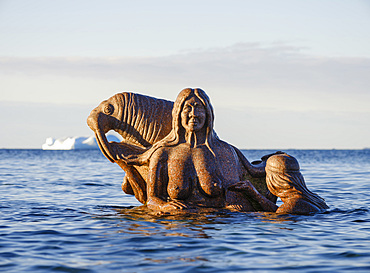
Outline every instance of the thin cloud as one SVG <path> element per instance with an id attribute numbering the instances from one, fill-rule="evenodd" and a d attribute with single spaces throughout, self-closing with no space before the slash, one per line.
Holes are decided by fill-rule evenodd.
<path id="1" fill-rule="evenodd" d="M 370 58 L 328 57 L 311 56 L 304 53 L 304 49 L 279 43 L 266 46 L 259 44 L 240 43 L 233 46 L 223 48 L 201 49 L 185 52 L 174 55 L 158 57 L 121 57 L 99 58 L 60 57 L 50 58 L 34 58 L 4 57 L 0 58 L 0 72 L 4 75 L 32 76 L 36 77 L 59 76 L 83 79 L 88 81 L 101 80 L 123 82 L 129 82 L 134 86 L 145 86 L 146 88 L 175 90 L 195 84 L 201 87 L 206 87 L 218 94 L 228 89 L 233 95 L 229 98 L 215 96 L 215 102 L 238 106 L 253 105 L 248 103 L 250 98 L 260 101 L 264 100 L 269 107 L 275 103 L 280 104 L 284 107 L 290 107 L 301 99 L 311 99 L 316 96 L 317 101 L 311 101 L 312 106 L 322 104 L 321 109 L 338 107 L 342 101 L 348 101 L 349 109 L 366 109 L 363 101 L 369 99 L 370 82 L 368 78 L 370 71 Z M 331 97 L 335 97 L 339 102 L 332 106 Z M 233 97 L 237 97 L 241 100 L 235 101 Z M 256 106 L 261 107 L 258 102 Z"/>
<path id="2" fill-rule="evenodd" d="M 370 71 L 370 58 L 360 58 L 333 57 L 329 58 L 309 56 L 301 52 L 301 48 L 284 45 L 272 45 L 268 47 L 264 47 L 259 44 L 243 44 L 222 48 L 215 48 L 207 50 L 198 50 L 169 56 L 148 58 L 144 57 L 121 57 L 99 58 L 57 57 L 53 58 L 47 57 L 33 58 L 11 57 L 0 57 L 0 70 L 2 74 L 14 73 L 29 75 L 63 75 L 72 77 L 127 78 L 133 81 L 140 80 L 144 77 L 154 82 L 171 82 L 186 77 L 206 81 L 211 81 L 217 78 L 220 83 L 224 83 L 228 86 L 241 84 L 245 86 L 262 87 L 273 85 L 281 87 L 299 87 L 316 86 L 325 84 L 331 87 L 335 87 L 339 90 L 347 88 L 347 84 L 355 85 L 351 92 L 359 92 L 370 85 L 366 76 Z"/>

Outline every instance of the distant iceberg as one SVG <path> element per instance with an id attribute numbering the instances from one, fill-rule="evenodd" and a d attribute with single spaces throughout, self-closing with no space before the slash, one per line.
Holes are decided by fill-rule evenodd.
<path id="1" fill-rule="evenodd" d="M 51 137 L 47 138 L 45 142 L 42 146 L 43 151 L 44 150 L 62 150 L 93 149 L 97 149 L 99 148 L 96 141 L 95 136 L 92 136 L 88 137 L 70 137 L 55 139 Z M 107 135 L 108 142 L 109 141 L 113 141 L 120 142 L 119 138 L 114 135 Z"/>

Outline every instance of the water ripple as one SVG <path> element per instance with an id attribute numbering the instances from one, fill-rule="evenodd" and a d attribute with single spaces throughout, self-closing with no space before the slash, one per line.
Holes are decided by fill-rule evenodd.
<path id="1" fill-rule="evenodd" d="M 308 187 L 323 196 L 331 207 L 328 211 L 308 216 L 278 215 L 271 213 L 242 213 L 225 211 L 175 215 L 162 215 L 150 212 L 132 197 L 122 193 L 120 186 L 124 174 L 113 164 L 109 164 L 99 151 L 80 151 L 0 150 L 0 193 L 2 197 L 0 231 L 0 271 L 11 272 L 245 272 L 370 272 L 370 199 L 369 193 L 370 171 L 370 151 L 326 151 L 294 150 L 288 151 L 299 159 Z M 249 159 L 254 160 L 270 152 L 259 150 L 244 151 Z"/>

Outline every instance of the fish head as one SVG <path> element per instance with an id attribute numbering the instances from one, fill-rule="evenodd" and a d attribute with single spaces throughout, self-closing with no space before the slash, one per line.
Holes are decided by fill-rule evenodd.
<path id="1" fill-rule="evenodd" d="M 109 130 L 119 131 L 120 124 L 122 123 L 122 106 L 119 99 L 120 94 L 116 94 L 110 98 L 101 102 L 95 109 L 93 109 L 87 119 L 87 123 L 90 128 L 95 134 L 97 142 L 101 150 L 106 157 L 112 162 L 114 162 L 116 157 L 110 146 L 111 146 L 107 139 L 106 134 Z"/>

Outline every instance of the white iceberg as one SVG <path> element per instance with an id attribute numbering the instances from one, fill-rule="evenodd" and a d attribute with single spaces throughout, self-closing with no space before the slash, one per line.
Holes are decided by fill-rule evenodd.
<path id="1" fill-rule="evenodd" d="M 43 150 L 63 150 L 86 149 L 97 149 L 99 148 L 97 144 L 95 136 L 91 136 L 89 137 L 70 137 L 55 139 L 51 137 L 48 137 L 42 147 Z M 119 138 L 114 135 L 107 135 L 108 142 L 109 141 L 113 141 L 120 142 Z"/>

